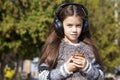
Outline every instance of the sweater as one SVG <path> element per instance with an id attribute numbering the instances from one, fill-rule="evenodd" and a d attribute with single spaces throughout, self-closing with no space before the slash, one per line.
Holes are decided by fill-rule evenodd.
<path id="1" fill-rule="evenodd" d="M 102 70 L 100 65 L 97 63 L 96 62 L 94 55 L 90 46 L 82 42 L 80 42 L 76 44 L 71 44 L 63 40 L 62 41 L 59 48 L 59 54 L 57 62 L 56 68 L 52 69 L 53 70 L 48 70 L 47 65 L 44 63 L 39 66 L 39 80 L 104 80 L 104 74 Z M 69 72 L 66 67 L 65 63 L 71 56 L 75 54 L 75 53 L 79 53 L 79 54 L 83 53 L 84 54 L 86 59 L 87 59 L 87 65 L 84 69 L 80 69 L 74 72 Z"/>

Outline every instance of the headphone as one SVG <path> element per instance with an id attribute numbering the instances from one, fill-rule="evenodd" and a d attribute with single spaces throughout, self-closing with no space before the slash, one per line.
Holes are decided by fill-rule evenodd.
<path id="1" fill-rule="evenodd" d="M 58 36 L 64 35 L 64 31 L 63 24 L 59 19 L 58 17 L 59 13 L 61 10 L 62 9 L 67 6 L 70 5 L 75 5 L 80 7 L 80 9 L 81 7 L 85 15 L 85 20 L 84 18 L 83 23 L 82 32 L 88 31 L 89 27 L 88 15 L 88 11 L 87 10 L 83 5 L 74 3 L 65 3 L 59 6 L 58 7 L 55 12 L 56 17 L 55 15 L 54 27 L 55 31 L 56 32 Z"/>

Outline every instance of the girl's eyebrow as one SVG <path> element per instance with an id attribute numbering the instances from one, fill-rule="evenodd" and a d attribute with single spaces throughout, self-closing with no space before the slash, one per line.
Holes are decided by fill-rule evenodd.
<path id="1" fill-rule="evenodd" d="M 78 25 L 82 25 L 81 22 L 80 24 L 76 24 Z"/>

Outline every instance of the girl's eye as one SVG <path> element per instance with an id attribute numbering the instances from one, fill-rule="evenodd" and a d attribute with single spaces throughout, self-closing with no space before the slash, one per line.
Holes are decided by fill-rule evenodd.
<path id="1" fill-rule="evenodd" d="M 70 24 L 66 25 L 70 28 L 72 28 L 72 24 Z"/>
<path id="2" fill-rule="evenodd" d="M 67 24 L 68 28 L 71 28 L 75 25 L 70 24 Z M 80 24 L 76 25 L 77 28 L 81 28 L 82 26 L 82 24 Z"/>

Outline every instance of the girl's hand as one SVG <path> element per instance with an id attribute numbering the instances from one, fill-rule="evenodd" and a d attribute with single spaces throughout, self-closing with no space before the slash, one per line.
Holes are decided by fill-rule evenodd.
<path id="1" fill-rule="evenodd" d="M 85 58 L 84 54 L 75 54 L 72 59 L 72 60 L 76 67 L 82 69 L 86 66 L 87 62 L 86 58 Z"/>
<path id="2" fill-rule="evenodd" d="M 73 62 L 72 58 L 73 60 L 73 56 L 71 56 L 66 63 L 66 66 L 69 72 L 73 72 L 77 70 L 76 64 L 74 63 Z"/>

